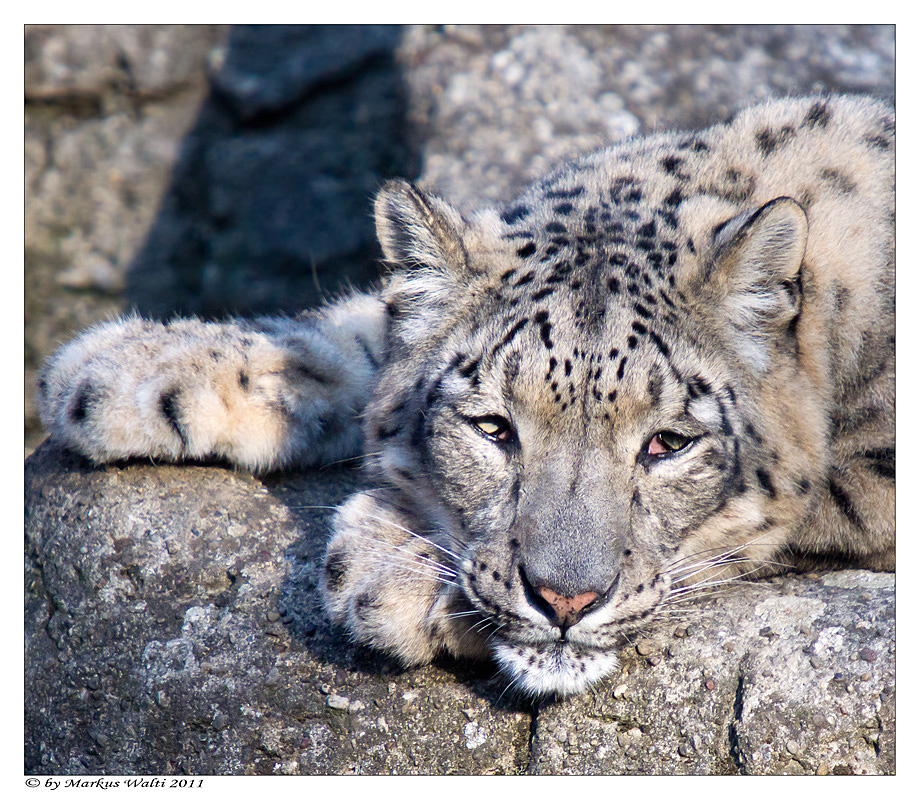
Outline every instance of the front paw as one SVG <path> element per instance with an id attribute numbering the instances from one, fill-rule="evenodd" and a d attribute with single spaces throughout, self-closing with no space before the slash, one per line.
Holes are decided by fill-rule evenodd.
<path id="1" fill-rule="evenodd" d="M 428 662 L 442 650 L 456 656 L 483 657 L 488 653 L 484 640 L 474 628 L 482 620 L 472 609 L 460 589 L 457 572 L 461 554 L 451 547 L 449 537 L 421 529 L 417 520 L 398 508 L 383 490 L 355 494 L 338 509 L 333 519 L 333 534 L 326 552 L 324 602 L 330 618 L 347 629 L 353 639 L 395 656 L 408 666 Z"/>

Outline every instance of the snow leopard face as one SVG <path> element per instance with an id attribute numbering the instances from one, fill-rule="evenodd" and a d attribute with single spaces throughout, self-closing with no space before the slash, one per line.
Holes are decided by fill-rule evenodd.
<path id="1" fill-rule="evenodd" d="M 779 559 L 807 520 L 824 528 L 830 548 L 839 547 L 858 514 L 846 490 L 826 477 L 832 461 L 824 362 L 814 347 L 827 328 L 820 267 L 806 254 L 810 235 L 821 245 L 822 199 L 840 209 L 840 192 L 857 190 L 854 179 L 826 181 L 847 171 L 821 157 L 763 172 L 764 159 L 829 122 L 831 111 L 801 106 L 769 138 L 754 119 L 745 150 L 726 130 L 634 144 L 584 159 L 551 176 L 505 207 L 464 219 L 448 205 L 398 181 L 385 188 L 377 202 L 378 229 L 387 259 L 399 266 L 382 293 L 388 312 L 388 359 L 366 416 L 368 460 L 385 489 L 355 498 L 340 512 L 329 554 L 328 608 L 359 639 L 399 654 L 407 662 L 424 661 L 438 650 L 492 652 L 516 686 L 535 694 L 576 692 L 613 669 L 624 634 L 653 618 L 692 582 L 727 579 Z M 808 211 L 781 188 L 805 180 Z"/>
<path id="2" fill-rule="evenodd" d="M 440 564 L 449 574 L 456 605 L 467 607 L 495 655 L 520 687 L 535 693 L 578 691 L 611 669 L 624 633 L 649 620 L 682 579 L 713 564 L 716 571 L 776 540 L 790 502 L 778 499 L 775 479 L 762 445 L 760 412 L 745 402 L 749 383 L 737 376 L 709 330 L 710 323 L 676 276 L 682 263 L 692 258 L 686 242 L 658 238 L 654 249 L 636 250 L 635 237 L 651 233 L 656 223 L 639 221 L 630 228 L 621 216 L 624 247 L 588 239 L 581 248 L 569 227 L 553 227 L 554 258 L 543 258 L 547 248 L 517 241 L 517 232 L 508 223 L 497 243 L 512 242 L 502 255 L 495 245 L 486 248 L 482 274 L 453 288 L 397 286 L 390 301 L 393 352 L 369 419 L 369 448 L 377 470 L 427 530 L 440 531 Z M 783 199 L 731 225 L 729 235 L 751 250 L 740 258 L 758 258 L 764 248 L 781 248 L 793 279 L 801 261 L 805 230 L 804 215 L 796 203 Z M 791 320 L 799 310 L 797 290 L 777 283 L 773 315 Z M 794 363 L 789 331 L 777 320 L 778 335 L 768 348 L 770 357 Z M 442 319 L 435 336 L 417 336 L 419 317 L 435 313 Z M 739 259 L 726 242 L 714 246 Z M 806 495 L 793 490 L 794 506 Z M 426 303 L 441 296 L 435 312 Z"/>

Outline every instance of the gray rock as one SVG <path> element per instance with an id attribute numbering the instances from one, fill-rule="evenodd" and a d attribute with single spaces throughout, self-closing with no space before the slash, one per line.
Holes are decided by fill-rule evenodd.
<path id="1" fill-rule="evenodd" d="M 214 79 L 214 88 L 225 96 L 241 119 L 250 120 L 269 114 L 277 114 L 298 105 L 311 93 L 332 82 L 341 82 L 350 75 L 368 67 L 374 59 L 387 57 L 396 46 L 400 35 L 398 26 L 336 25 L 292 26 L 235 26 L 231 31 L 226 47 L 226 55 Z"/>
<path id="2" fill-rule="evenodd" d="M 680 621 L 654 627 L 665 656 L 655 663 L 625 650 L 621 674 L 596 691 L 540 711 L 535 728 L 531 771 L 538 774 L 894 774 L 895 768 L 894 576 L 852 571 L 818 576 L 789 576 L 733 589 L 726 597 L 705 600 L 694 606 L 692 633 L 686 637 Z M 865 660 L 870 651 L 877 660 Z"/>
<path id="3" fill-rule="evenodd" d="M 128 93 L 145 97 L 168 94 L 185 85 L 199 82 L 202 53 L 207 53 L 217 40 L 226 35 L 226 26 L 200 25 L 78 25 L 68 26 L 28 25 L 24 34 L 26 102 L 73 100 L 78 97 L 104 105 L 112 101 L 114 95 Z"/>
<path id="4" fill-rule="evenodd" d="M 26 461 L 26 772 L 40 774 L 797 774 L 803 773 L 890 774 L 894 772 L 894 576 L 857 572 L 785 578 L 736 588 L 723 597 L 705 599 L 646 632 L 641 649 L 623 648 L 621 670 L 582 696 L 534 705 L 509 691 L 494 665 L 447 662 L 407 672 L 386 658 L 353 646 L 323 618 L 318 591 L 329 508 L 361 485 L 359 474 L 342 468 L 261 480 L 217 466 L 115 465 L 97 469 L 47 442 Z"/>
<path id="5" fill-rule="evenodd" d="M 821 91 L 864 92 L 894 98 L 894 38 L 891 26 L 591 26 L 464 26 L 416 27 L 407 32 L 401 52 L 409 88 L 409 121 L 419 144 L 424 182 L 459 202 L 471 205 L 487 200 L 504 200 L 548 168 L 579 153 L 611 143 L 638 131 L 705 126 L 722 120 L 741 107 L 769 96 L 798 95 Z"/>
<path id="6" fill-rule="evenodd" d="M 491 669 L 457 666 L 406 673 L 386 659 L 349 647 L 323 620 L 317 592 L 329 508 L 359 484 L 357 474 L 342 469 L 262 481 L 218 467 L 135 464 L 93 469 L 81 460 L 46 443 L 27 460 L 26 719 L 26 771 L 45 774 L 174 774 L 511 773 L 526 766 L 529 714 L 496 700 Z"/>
<path id="7" fill-rule="evenodd" d="M 177 26 L 31 26 L 26 29 L 25 137 L 26 207 L 25 290 L 26 440 L 37 443 L 40 429 L 33 397 L 35 371 L 58 344 L 92 323 L 134 308 L 152 318 L 194 313 L 211 316 L 300 310 L 352 285 L 366 285 L 379 274 L 369 201 L 385 177 L 417 174 L 403 134 L 405 99 L 394 55 L 401 29 L 391 27 Z"/>
<path id="8" fill-rule="evenodd" d="M 80 329 L 124 310 L 128 268 L 157 216 L 183 141 L 207 92 L 205 73 L 209 53 L 223 32 L 212 26 L 28 26 L 25 33 L 25 338 L 26 438 L 36 441 L 40 429 L 33 394 L 36 370 L 53 349 Z"/>

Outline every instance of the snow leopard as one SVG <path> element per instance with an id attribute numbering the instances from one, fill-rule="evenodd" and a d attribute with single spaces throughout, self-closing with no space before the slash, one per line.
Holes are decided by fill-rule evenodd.
<path id="1" fill-rule="evenodd" d="M 392 180 L 383 185 L 373 207 L 386 272 L 378 286 L 295 316 L 158 322 L 131 316 L 92 327 L 52 356 L 37 382 L 41 414 L 50 435 L 99 464 L 138 456 L 173 461 L 217 458 L 257 472 L 308 468 L 360 455 L 374 487 L 353 495 L 333 514 L 322 594 L 329 617 L 354 640 L 416 666 L 440 655 L 494 658 L 512 686 L 532 696 L 575 694 L 612 671 L 625 640 L 691 588 L 798 566 L 849 565 L 884 571 L 894 568 L 894 113 L 889 103 L 865 97 L 824 95 L 766 101 L 706 130 L 640 135 L 560 166 L 508 202 L 467 214 L 410 181 Z"/>

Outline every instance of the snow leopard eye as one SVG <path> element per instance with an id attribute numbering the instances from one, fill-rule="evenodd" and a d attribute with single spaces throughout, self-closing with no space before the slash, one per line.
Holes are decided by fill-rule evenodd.
<path id="1" fill-rule="evenodd" d="M 646 448 L 647 455 L 658 456 L 662 456 L 677 452 L 684 449 L 692 440 L 692 438 L 672 431 L 660 431 L 653 436 Z"/>
<path id="2" fill-rule="evenodd" d="M 471 424 L 479 431 L 484 434 L 489 438 L 502 443 L 509 443 L 513 441 L 515 436 L 511 423 L 506 419 L 498 415 L 484 415 L 486 416 L 477 417 L 470 420 Z"/>

